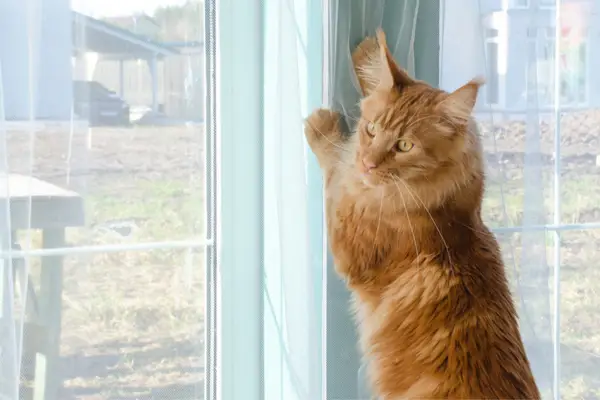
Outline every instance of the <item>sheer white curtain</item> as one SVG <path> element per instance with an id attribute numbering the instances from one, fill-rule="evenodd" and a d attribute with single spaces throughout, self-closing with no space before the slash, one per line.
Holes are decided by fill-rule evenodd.
<path id="1" fill-rule="evenodd" d="M 440 66 L 441 77 L 440 86 L 447 90 L 453 90 L 474 75 L 484 75 L 488 83 L 482 89 L 475 115 L 479 123 L 487 162 L 487 185 L 483 216 L 500 241 L 507 270 L 519 312 L 521 330 L 537 382 L 545 397 L 551 397 L 558 377 L 554 376 L 553 365 L 558 361 L 556 353 L 557 338 L 553 333 L 551 300 L 560 295 L 554 282 L 552 266 L 548 263 L 546 233 L 542 227 L 551 222 L 552 209 L 540 207 L 549 192 L 548 181 L 542 178 L 553 171 L 552 163 L 545 162 L 541 150 L 541 123 L 554 125 L 558 111 L 550 108 L 542 115 L 537 88 L 542 84 L 554 86 L 554 76 L 539 77 L 537 48 L 527 35 L 544 17 L 547 24 L 554 24 L 553 12 L 539 13 L 534 6 L 522 9 L 517 8 L 518 4 L 493 4 L 484 0 L 463 0 L 456 3 L 445 2 L 443 7 Z"/>
<path id="2" fill-rule="evenodd" d="M 598 305 L 600 300 L 595 266 L 600 256 L 597 250 L 598 215 L 594 210 L 597 203 L 597 160 L 594 152 L 589 152 L 587 144 L 598 141 L 598 109 L 600 102 L 597 92 L 600 82 L 592 70 L 599 64 L 600 4 L 595 1 L 544 0 L 510 1 L 445 1 L 442 22 L 441 87 L 452 89 L 475 72 L 486 75 L 487 79 L 476 113 L 479 122 L 488 164 L 487 194 L 484 206 L 484 216 L 501 241 L 512 287 L 518 304 L 523 335 L 539 386 L 546 398 L 598 398 L 599 376 Z"/>
<path id="3" fill-rule="evenodd" d="M 438 80 L 438 37 L 439 15 L 438 2 L 412 0 L 408 1 L 382 0 L 359 0 L 349 1 L 341 0 L 328 2 L 330 6 L 327 17 L 327 35 L 328 51 L 326 65 L 327 105 L 345 116 L 345 122 L 349 128 L 348 133 L 352 131 L 359 112 L 358 107 L 360 96 L 350 54 L 365 36 L 374 36 L 377 28 L 384 27 L 392 51 L 397 60 L 412 74 L 435 85 Z M 358 398 L 363 399 L 370 398 L 365 372 L 361 365 L 354 322 L 348 310 L 350 298 L 344 283 L 337 277 L 330 258 L 328 267 L 327 300 L 327 359 L 329 367 L 327 371 L 327 398 L 336 399 Z"/>
<path id="4" fill-rule="evenodd" d="M 600 80 L 594 74 L 594 66 L 599 65 L 600 3 L 593 1 L 545 0 L 463 0 L 435 2 L 414 0 L 402 1 L 331 1 L 326 34 L 328 39 L 327 82 L 329 106 L 345 114 L 351 127 L 356 116 L 358 96 L 350 60 L 351 51 L 365 35 L 373 35 L 377 27 L 383 26 L 395 56 L 413 75 L 450 91 L 477 75 L 484 75 L 488 82 L 482 89 L 476 111 L 487 159 L 487 190 L 484 205 L 484 217 L 499 239 L 519 313 L 523 335 L 536 378 L 545 398 L 598 398 L 598 323 L 598 301 L 595 263 L 600 255 L 593 244 L 597 242 L 598 215 L 593 204 L 598 203 L 596 154 L 584 146 L 597 143 Z M 357 340 L 350 330 L 352 325 L 343 307 L 348 298 L 342 287 L 331 272 L 328 284 L 328 361 L 339 366 L 328 372 L 328 391 L 332 398 L 356 397 L 356 375 L 358 355 L 352 345 Z M 359 389 L 359 396 L 368 397 L 367 393 Z"/>
<path id="5" fill-rule="evenodd" d="M 205 146 L 203 123 L 204 30 L 203 1 L 106 2 L 93 0 L 0 0 L 0 399 L 132 398 L 193 399 L 203 398 L 205 371 L 204 359 L 205 283 L 204 253 L 213 241 L 206 238 L 206 208 L 214 215 L 212 193 L 204 188 L 205 157 L 213 149 Z"/>
<path id="6" fill-rule="evenodd" d="M 321 58 L 320 34 L 309 29 L 320 25 L 318 2 L 304 0 L 282 1 L 274 0 L 265 2 L 264 85 L 264 224 L 265 246 L 264 317 L 265 398 L 270 399 L 321 399 L 322 383 L 322 301 L 322 263 L 319 258 L 322 253 L 322 221 L 318 213 L 309 215 L 312 201 L 320 205 L 320 194 L 313 189 L 321 183 L 315 174 L 309 175 L 309 171 L 315 171 L 312 155 L 304 143 L 303 118 L 320 103 L 320 89 L 318 62 Z"/>
<path id="7" fill-rule="evenodd" d="M 21 224 L 28 224 L 31 220 L 31 202 L 25 197 L 21 199 L 23 209 L 15 210 L 16 206 L 13 202 L 7 201 L 11 196 L 11 191 L 18 191 L 20 196 L 32 187 L 27 184 L 19 189 L 9 184 L 10 162 L 8 138 L 9 130 L 8 120 L 13 118 L 30 119 L 37 111 L 38 88 L 31 76 L 39 74 L 39 50 L 41 29 L 39 4 L 28 2 L 18 3 L 2 1 L 0 6 L 0 73 L 0 235 L 2 256 L 0 260 L 0 399 L 19 399 L 23 348 L 24 326 L 26 319 L 27 298 L 24 294 L 30 289 L 28 279 L 30 260 L 21 256 L 14 258 L 13 251 L 18 243 L 16 235 L 17 224 L 13 225 L 13 213 L 18 212 L 23 214 L 19 218 Z M 31 137 L 35 127 L 25 125 L 23 135 Z M 25 169 L 29 170 L 33 168 L 31 160 L 24 161 Z M 22 154 L 23 159 L 28 158 L 28 154 Z M 17 95 L 10 96 L 9 92 Z"/>

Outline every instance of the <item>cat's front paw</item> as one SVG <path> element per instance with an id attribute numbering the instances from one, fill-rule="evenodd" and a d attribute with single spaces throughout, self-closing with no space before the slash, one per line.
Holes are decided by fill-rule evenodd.
<path id="1" fill-rule="evenodd" d="M 328 142 L 332 142 L 332 139 L 337 138 L 340 134 L 339 128 L 340 118 L 340 114 L 325 108 L 321 108 L 312 112 L 306 120 L 305 123 L 305 135 L 308 142 L 311 147 L 318 141 L 325 139 L 329 139 Z"/>

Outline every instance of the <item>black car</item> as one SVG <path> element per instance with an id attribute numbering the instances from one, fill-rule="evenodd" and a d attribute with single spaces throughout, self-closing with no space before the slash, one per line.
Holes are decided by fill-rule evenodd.
<path id="1" fill-rule="evenodd" d="M 73 81 L 74 112 L 81 117 L 89 121 L 90 125 L 129 125 L 130 121 L 130 106 L 115 93 L 96 81 Z"/>

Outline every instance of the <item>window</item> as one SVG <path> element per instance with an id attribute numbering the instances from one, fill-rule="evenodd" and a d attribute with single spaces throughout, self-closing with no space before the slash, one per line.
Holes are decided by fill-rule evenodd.
<path id="1" fill-rule="evenodd" d="M 486 87 L 486 97 L 488 104 L 499 104 L 499 92 L 498 69 L 498 42 L 489 41 L 486 45 L 487 55 L 486 53 L 488 69 L 487 74 L 489 80 Z"/>
<path id="2" fill-rule="evenodd" d="M 485 48 L 486 52 L 486 66 L 487 70 L 486 72 L 487 80 L 485 88 L 486 98 L 486 104 L 495 105 L 499 104 L 500 100 L 499 68 L 499 48 L 498 37 L 499 33 L 497 29 L 487 29 L 486 32 Z"/>
<path id="3" fill-rule="evenodd" d="M 563 116 L 552 106 L 592 104 L 591 41 L 586 30 L 561 31 L 560 93 L 554 93 L 554 29 L 529 27 L 528 40 L 532 52 L 510 57 L 508 69 L 520 72 L 500 84 L 499 30 L 489 28 L 481 38 L 472 36 L 482 16 L 452 6 L 453 2 L 378 2 L 367 12 L 372 2 L 293 0 L 293 6 L 278 0 L 190 0 L 111 5 L 99 0 L 77 0 L 70 6 L 35 8 L 26 0 L 0 15 L 0 193 L 6 201 L 0 211 L 0 355 L 0 398 L 32 397 L 48 400 L 76 397 L 231 400 L 370 398 L 344 284 L 336 276 L 326 247 L 321 170 L 303 142 L 301 118 L 323 103 L 346 114 L 351 125 L 358 98 L 348 62 L 348 43 L 383 25 L 398 61 L 417 77 L 443 89 L 473 77 L 463 61 L 486 57 L 489 80 L 485 94 L 489 104 L 517 104 L 525 68 L 535 75 L 539 92 L 556 123 L 548 124 L 537 110 L 492 110 L 506 116 L 480 126 L 489 175 L 483 215 L 501 242 L 522 320 L 523 333 L 545 396 L 553 390 L 555 399 L 589 397 L 596 388 L 594 363 L 582 363 L 579 354 L 596 356 L 599 301 L 595 266 L 600 255 L 596 247 L 598 176 L 590 166 L 585 145 L 594 142 L 595 110 L 585 110 Z M 439 50 L 441 34 L 458 40 L 444 41 L 446 64 Z M 561 360 L 563 346 L 574 352 Z"/>
<path id="4" fill-rule="evenodd" d="M 519 18 L 508 13 L 497 18 L 513 18 L 508 21 L 510 46 L 507 56 L 506 110 L 496 110 L 490 121 L 481 121 L 483 142 L 489 171 L 483 215 L 501 242 L 510 280 L 517 298 L 522 330 L 533 367 L 544 398 L 577 398 L 589 396 L 597 390 L 597 369 L 585 360 L 598 358 L 598 310 L 600 306 L 597 280 L 590 279 L 600 255 L 595 246 L 599 227 L 598 213 L 592 211 L 600 194 L 593 183 L 599 178 L 593 167 L 585 163 L 586 144 L 593 140 L 590 126 L 596 124 L 597 100 L 591 88 L 597 86 L 587 68 L 596 39 L 585 33 L 561 31 L 560 70 L 554 71 L 554 28 L 537 28 L 538 18 Z M 345 303 L 343 287 L 332 278 L 329 282 L 328 315 L 328 365 L 335 365 L 328 373 L 328 395 L 334 398 L 369 398 L 363 381 L 364 371 L 351 348 L 356 339 L 351 333 L 352 325 L 342 314 Z M 442 88 L 457 87 L 456 75 L 468 79 L 476 67 L 458 68 L 467 59 L 476 59 L 484 47 L 488 57 L 493 58 L 494 49 L 488 47 L 487 42 L 494 33 L 473 40 L 473 28 L 482 22 L 475 9 L 470 18 L 460 7 L 452 8 L 452 1 L 442 2 L 441 34 L 451 36 L 454 40 L 443 40 L 444 67 L 439 84 Z M 347 48 L 348 38 L 358 38 L 366 28 L 359 5 L 343 7 L 344 2 L 336 2 L 333 14 L 340 22 L 328 26 L 333 37 L 329 82 L 329 105 L 350 114 L 349 123 L 356 115 L 352 113 L 353 87 L 343 82 L 348 79 Z M 398 39 L 397 60 L 418 76 L 433 63 L 426 56 L 428 46 L 417 46 L 413 49 L 402 40 L 410 40 L 410 33 Z M 588 27 L 596 23 L 591 13 L 581 12 L 575 26 Z M 391 6 L 380 15 L 393 15 L 395 23 L 406 15 Z M 421 24 L 415 28 L 417 36 L 429 27 L 425 21 L 430 14 L 422 12 Z M 522 94 L 527 100 L 536 97 L 539 108 L 520 103 Z M 529 7 L 529 2 L 513 2 L 515 6 Z M 528 74 L 535 79 L 535 86 L 527 81 Z M 593 1 L 576 2 L 592 7 Z M 528 93 L 528 88 L 536 88 L 540 93 Z M 406 32 L 411 24 L 405 20 Z"/>
<path id="5" fill-rule="evenodd" d="M 200 1 L 107 2 L 95 0 L 16 2 L 0 14 L 0 172 L 0 231 L 2 259 L 0 269 L 0 399 L 33 398 L 47 400 L 74 398 L 145 398 L 195 400 L 203 397 L 206 377 L 213 373 L 204 361 L 206 352 L 211 350 L 211 313 L 214 276 L 214 164 L 213 138 L 205 130 L 204 3 Z M 144 21 L 144 33 L 136 28 L 135 22 Z"/>
<path id="6" fill-rule="evenodd" d="M 515 7 L 522 8 L 529 8 L 530 6 L 530 1 L 528 0 L 514 0 L 515 2 Z"/>
<path id="7" fill-rule="evenodd" d="M 588 70 L 588 58 L 587 32 L 576 29 L 564 28 L 561 33 L 560 54 L 560 85 L 560 97 L 562 105 L 577 105 L 586 104 L 588 100 L 587 86 Z M 537 51 L 538 59 L 537 66 L 540 95 L 540 103 L 549 104 L 554 100 L 554 75 L 556 51 L 554 29 L 547 28 L 541 30 L 541 34 L 537 39 Z"/>
<path id="8" fill-rule="evenodd" d="M 540 7 L 546 8 L 550 8 L 555 7 L 558 1 L 561 1 L 559 0 L 538 0 Z"/>

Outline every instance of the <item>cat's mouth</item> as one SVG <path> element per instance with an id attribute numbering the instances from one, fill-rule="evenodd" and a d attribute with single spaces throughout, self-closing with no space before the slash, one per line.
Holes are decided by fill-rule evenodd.
<path id="1" fill-rule="evenodd" d="M 364 174 L 362 175 L 361 176 L 361 181 L 366 187 L 371 188 L 373 189 L 378 187 L 380 185 L 376 184 L 378 183 L 372 182 L 372 177 Z"/>
<path id="2" fill-rule="evenodd" d="M 359 178 L 363 185 L 369 188 L 374 189 L 384 186 L 389 183 L 389 180 L 384 176 L 376 172 L 370 172 L 368 173 L 359 173 Z"/>

